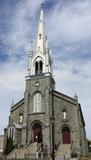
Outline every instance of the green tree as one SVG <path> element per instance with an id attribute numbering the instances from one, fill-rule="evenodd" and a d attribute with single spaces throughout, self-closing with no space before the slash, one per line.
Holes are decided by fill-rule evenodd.
<path id="1" fill-rule="evenodd" d="M 13 140 L 12 138 L 8 138 L 7 141 L 5 151 L 5 155 L 7 155 L 14 149 Z"/>
<path id="2" fill-rule="evenodd" d="M 91 152 L 91 140 L 88 140 L 88 151 Z"/>

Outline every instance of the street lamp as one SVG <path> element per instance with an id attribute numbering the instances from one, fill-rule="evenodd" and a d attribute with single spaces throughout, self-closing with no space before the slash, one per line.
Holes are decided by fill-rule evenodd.
<path id="1" fill-rule="evenodd" d="M 52 160 L 55 160 L 55 134 L 54 136 L 55 131 L 54 124 L 55 119 L 54 116 L 54 99 L 53 90 L 52 88 L 50 94 L 51 92 L 51 100 L 52 104 L 51 102 L 52 106 L 52 114 L 50 118 L 51 126 L 52 126 L 51 129 L 52 143 L 52 149 L 51 156 Z"/>
<path id="2" fill-rule="evenodd" d="M 54 133 L 54 122 L 55 118 L 53 117 L 50 118 L 50 119 L 52 127 L 52 151 L 51 156 L 52 160 L 55 160 L 55 146 Z"/>

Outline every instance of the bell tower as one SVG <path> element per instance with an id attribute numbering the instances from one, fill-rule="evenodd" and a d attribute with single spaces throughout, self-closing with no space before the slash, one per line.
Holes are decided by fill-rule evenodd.
<path id="1" fill-rule="evenodd" d="M 28 67 L 28 74 L 29 76 L 43 74 L 48 74 L 48 73 L 52 75 L 53 69 L 52 70 L 53 66 L 52 67 L 53 63 L 53 59 L 51 54 L 51 50 L 48 47 L 47 37 L 45 33 L 45 24 L 44 9 L 44 4 L 41 4 L 41 9 L 39 23 L 37 37 L 37 41 L 36 48 L 34 51 L 31 43 L 30 53 L 29 51 Z"/>
<path id="2" fill-rule="evenodd" d="M 44 4 L 41 4 L 41 8 L 40 15 L 38 30 L 37 37 L 37 41 L 35 50 L 33 49 L 33 45 L 31 41 L 31 45 L 28 59 L 28 74 L 26 77 L 26 88 L 24 98 L 25 103 L 24 110 L 24 121 L 22 133 L 22 145 L 24 145 L 27 143 L 33 142 L 36 141 L 36 136 L 38 139 L 38 140 L 43 142 L 48 148 L 48 152 L 50 152 L 51 145 L 50 142 L 50 118 L 52 115 L 52 91 L 55 87 L 55 82 L 53 76 L 53 60 L 52 56 L 51 51 L 48 46 L 47 37 L 45 33 L 45 27 L 44 8 Z M 28 131 L 27 129 L 28 127 Z"/>

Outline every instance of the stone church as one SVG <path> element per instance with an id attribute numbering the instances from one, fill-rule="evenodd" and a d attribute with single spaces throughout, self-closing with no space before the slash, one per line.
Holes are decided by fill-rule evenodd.
<path id="1" fill-rule="evenodd" d="M 5 130 L 4 139 L 4 149 L 7 143 L 7 139 L 11 137 L 13 141 L 13 143 L 16 147 L 9 156 L 12 157 L 17 156 L 17 158 L 27 156 L 34 157 L 34 156 L 38 158 L 39 155 L 43 157 L 43 156 L 54 157 L 52 156 L 59 157 L 66 156 L 70 157 L 73 152 L 78 156 L 87 154 L 87 144 L 86 137 L 85 124 L 82 112 L 80 103 L 79 103 L 76 95 L 74 98 L 59 92 L 55 90 L 55 81 L 53 75 L 53 61 L 52 54 L 47 42 L 47 37 L 45 33 L 45 27 L 44 8 L 42 3 L 41 7 L 39 23 L 38 29 L 37 40 L 37 45 L 34 51 L 31 43 L 31 48 L 29 52 L 28 63 L 28 73 L 26 77 L 26 84 L 24 96 L 18 103 L 12 105 L 11 107 L 8 126 Z"/>

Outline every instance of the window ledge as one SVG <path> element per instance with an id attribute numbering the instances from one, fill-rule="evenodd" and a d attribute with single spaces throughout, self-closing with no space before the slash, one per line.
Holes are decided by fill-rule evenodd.
<path id="1" fill-rule="evenodd" d="M 67 119 L 62 119 L 62 122 L 65 123 L 69 120 Z"/>

